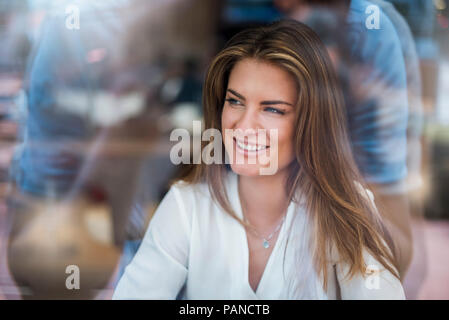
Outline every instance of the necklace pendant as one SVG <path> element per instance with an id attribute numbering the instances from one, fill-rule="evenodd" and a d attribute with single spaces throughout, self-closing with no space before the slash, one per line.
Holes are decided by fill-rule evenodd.
<path id="1" fill-rule="evenodd" d="M 263 243 L 263 247 L 266 249 L 268 249 L 270 246 L 269 242 L 265 239 L 264 239 Z"/>

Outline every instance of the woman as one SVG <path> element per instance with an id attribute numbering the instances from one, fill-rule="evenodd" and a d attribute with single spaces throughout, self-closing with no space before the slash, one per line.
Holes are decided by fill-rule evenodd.
<path id="1" fill-rule="evenodd" d="M 223 136 L 223 159 L 220 163 L 193 165 L 181 181 L 173 185 L 155 213 L 139 250 L 116 288 L 114 298 L 185 299 L 361 299 L 365 298 L 402 299 L 404 294 L 398 275 L 395 258 L 386 243 L 388 239 L 373 203 L 372 195 L 363 188 L 349 147 L 341 93 L 328 54 L 316 34 L 303 24 L 292 21 L 280 21 L 269 26 L 244 31 L 234 36 L 212 62 L 207 73 L 203 96 L 205 127 L 219 129 Z M 275 172 L 268 175 L 260 172 L 270 164 L 261 161 L 263 153 L 277 164 Z M 222 163 L 227 155 L 231 166 Z"/>

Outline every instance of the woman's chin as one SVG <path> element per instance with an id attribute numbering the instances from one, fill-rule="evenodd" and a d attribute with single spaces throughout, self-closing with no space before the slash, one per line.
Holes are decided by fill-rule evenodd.
<path id="1" fill-rule="evenodd" d="M 257 176 L 261 175 L 260 172 L 260 165 L 255 164 L 249 165 L 251 164 L 231 164 L 231 168 L 233 172 L 239 175 L 246 176 Z"/>

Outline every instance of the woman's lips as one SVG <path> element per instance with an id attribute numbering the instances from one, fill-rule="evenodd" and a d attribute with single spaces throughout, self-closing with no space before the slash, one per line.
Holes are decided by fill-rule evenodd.
<path id="1" fill-rule="evenodd" d="M 266 145 L 247 143 L 249 142 L 244 142 L 235 138 L 233 138 L 235 145 L 237 150 L 246 154 L 249 153 L 257 153 L 257 152 L 265 150 L 269 148 L 270 147 Z"/>

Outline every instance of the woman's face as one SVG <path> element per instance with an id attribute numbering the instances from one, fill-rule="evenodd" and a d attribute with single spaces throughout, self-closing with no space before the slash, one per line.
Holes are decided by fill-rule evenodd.
<path id="1" fill-rule="evenodd" d="M 293 137 L 294 133 L 295 109 L 298 94 L 293 77 L 285 70 L 272 64 L 254 59 L 247 58 L 238 62 L 231 71 L 228 83 L 222 115 L 222 126 L 225 149 L 231 161 L 231 167 L 234 172 L 240 175 L 251 176 L 260 175 L 262 167 L 266 169 L 271 165 L 261 158 L 264 154 L 269 157 L 271 162 L 276 159 L 277 163 L 275 173 L 280 171 L 288 166 L 294 158 Z M 272 133 L 277 131 L 277 140 L 276 135 Z"/>

